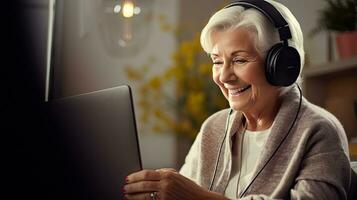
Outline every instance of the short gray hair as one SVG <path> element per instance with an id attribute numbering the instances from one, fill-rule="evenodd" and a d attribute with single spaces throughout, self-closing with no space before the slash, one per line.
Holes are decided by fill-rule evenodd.
<path id="1" fill-rule="evenodd" d="M 255 9 L 245 9 L 240 6 L 232 6 L 234 7 L 225 8 L 218 11 L 212 16 L 207 24 L 202 30 L 200 39 L 201 45 L 205 52 L 210 53 L 214 45 L 212 39 L 212 33 L 219 31 L 224 31 L 239 28 L 245 28 L 254 34 L 255 42 L 255 48 L 262 57 L 265 58 L 268 50 L 276 43 L 280 42 L 278 31 L 270 21 L 259 11 Z M 299 78 L 304 65 L 305 55 L 303 45 L 303 35 L 299 23 L 289 9 L 280 3 L 270 0 L 265 0 L 274 6 L 282 15 L 289 25 L 292 37 L 289 41 L 289 45 L 295 47 L 299 53 L 301 60 L 301 68 Z"/>

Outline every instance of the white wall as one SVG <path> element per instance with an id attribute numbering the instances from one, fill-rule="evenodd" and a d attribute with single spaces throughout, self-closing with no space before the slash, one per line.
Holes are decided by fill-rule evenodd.
<path id="1" fill-rule="evenodd" d="M 323 8 L 325 4 L 325 0 L 275 0 L 281 3 L 288 7 L 297 19 L 299 22 L 303 32 L 304 36 L 304 43 L 305 49 L 307 56 L 307 58 L 311 64 L 317 64 L 327 62 L 327 57 L 328 53 L 327 48 L 327 37 L 326 33 L 322 32 L 318 34 L 314 37 L 307 37 L 311 30 L 317 26 L 317 20 L 319 16 L 318 11 Z"/>

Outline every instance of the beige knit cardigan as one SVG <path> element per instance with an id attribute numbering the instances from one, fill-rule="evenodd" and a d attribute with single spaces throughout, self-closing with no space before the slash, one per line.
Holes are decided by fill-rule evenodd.
<path id="1" fill-rule="evenodd" d="M 283 96 L 280 108 L 272 126 L 271 132 L 256 167 L 251 183 L 239 196 L 243 199 L 329 199 L 337 200 L 347 199 L 351 178 L 351 170 L 348 155 L 348 142 L 342 125 L 332 114 L 302 98 L 301 107 L 296 121 L 288 135 L 288 131 L 292 124 L 298 110 L 300 99 L 299 92 L 295 86 Z M 214 114 L 204 122 L 198 135 L 190 150 L 182 167 L 180 173 L 194 181 L 198 184 L 208 189 L 212 181 L 220 146 L 227 130 L 227 137 L 224 141 L 212 190 L 224 194 L 230 176 L 232 163 L 231 147 L 232 143 L 231 136 L 236 132 L 240 133 L 243 115 L 239 112 L 235 111 L 231 114 L 228 128 L 226 128 L 229 109 L 225 109 Z"/>

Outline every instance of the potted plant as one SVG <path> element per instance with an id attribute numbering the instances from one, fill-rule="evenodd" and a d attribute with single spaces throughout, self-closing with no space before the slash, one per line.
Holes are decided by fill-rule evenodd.
<path id="1" fill-rule="evenodd" d="M 336 33 L 336 42 L 338 51 L 341 58 L 346 58 L 354 56 L 357 56 L 357 0 L 325 0 L 327 4 L 325 8 L 320 11 L 320 16 L 318 20 L 318 26 L 311 32 L 314 34 L 322 30 L 326 30 Z"/>

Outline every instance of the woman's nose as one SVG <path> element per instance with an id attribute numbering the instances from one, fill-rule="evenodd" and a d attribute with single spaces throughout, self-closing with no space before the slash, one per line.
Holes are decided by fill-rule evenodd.
<path id="1" fill-rule="evenodd" d="M 230 64 L 224 64 L 226 65 L 222 66 L 220 74 L 220 78 L 219 76 L 221 82 L 223 83 L 233 81 L 237 79 L 236 75 L 235 75 L 233 66 L 229 63 Z"/>

